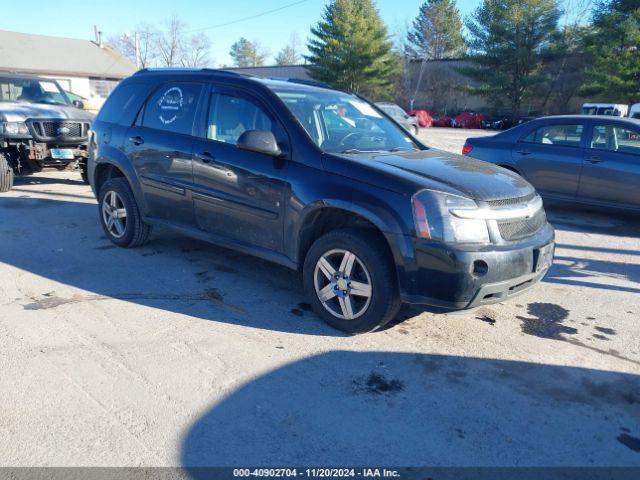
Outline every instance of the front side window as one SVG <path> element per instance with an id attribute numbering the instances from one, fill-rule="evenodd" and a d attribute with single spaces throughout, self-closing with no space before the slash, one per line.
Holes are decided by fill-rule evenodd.
<path id="1" fill-rule="evenodd" d="M 268 115 L 258 106 L 254 103 L 243 98 L 222 94 L 212 94 L 210 102 L 207 126 L 207 138 L 213 140 L 235 145 L 242 134 L 247 131 L 254 130 L 274 131 L 272 122 Z"/>
<path id="2" fill-rule="evenodd" d="M 583 130 L 583 125 L 575 124 L 569 124 L 565 125 L 548 125 L 537 129 L 529 133 L 522 141 L 529 143 L 545 144 L 549 145 L 564 146 L 579 147 L 581 142 L 581 138 Z"/>
<path id="3" fill-rule="evenodd" d="M 637 131 L 612 125 L 595 125 L 593 131 L 592 139 L 590 147 L 593 149 L 597 149 L 625 153 L 636 155 L 640 155 L 640 131 Z"/>
<path id="4" fill-rule="evenodd" d="M 149 99 L 145 107 L 142 123 L 144 127 L 187 135 L 192 135 L 194 119 L 199 97 L 203 87 L 199 84 L 181 83 L 165 84 Z"/>
<path id="5" fill-rule="evenodd" d="M 0 77 L 0 101 L 4 102 L 27 103 L 39 103 L 55 105 L 70 105 L 68 99 L 56 82 L 50 80 L 23 78 Z"/>
<path id="6" fill-rule="evenodd" d="M 382 115 L 367 102 L 355 96 L 336 91 L 318 89 L 305 91 L 276 87 L 274 91 L 303 127 L 316 145 L 326 152 L 333 153 L 354 153 L 370 151 L 412 150 L 419 148 L 400 127 Z"/>

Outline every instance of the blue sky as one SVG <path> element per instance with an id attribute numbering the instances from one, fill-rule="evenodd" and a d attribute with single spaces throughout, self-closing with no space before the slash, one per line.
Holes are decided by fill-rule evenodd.
<path id="1" fill-rule="evenodd" d="M 93 39 L 93 24 L 98 25 L 106 37 L 133 29 L 140 22 L 160 24 L 175 14 L 185 22 L 190 30 L 197 30 L 246 17 L 292 3 L 296 0 L 128 0 L 103 0 L 99 2 L 88 2 L 84 0 L 29 0 L 28 15 L 23 8 L 4 8 L 0 17 L 0 29 L 32 33 L 88 39 Z M 241 36 L 260 41 L 272 53 L 269 61 L 294 33 L 305 43 L 311 26 L 319 20 L 327 0 L 306 0 L 305 2 L 262 17 L 219 28 L 205 30 L 212 43 L 212 59 L 215 66 L 231 63 L 228 55 L 229 47 Z M 377 0 L 377 5 L 391 34 L 401 32 L 404 26 L 415 17 L 422 2 L 418 0 Z M 456 0 L 463 16 L 471 13 L 479 4 L 481 0 Z"/>

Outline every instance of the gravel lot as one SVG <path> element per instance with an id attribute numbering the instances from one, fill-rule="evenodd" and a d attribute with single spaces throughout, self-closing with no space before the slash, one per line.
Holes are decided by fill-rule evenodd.
<path id="1" fill-rule="evenodd" d="M 47 172 L 18 180 L 14 191 L 0 196 L 0 460 L 1 466 L 140 465 L 326 465 L 640 466 L 640 217 L 550 206 L 548 213 L 557 230 L 558 249 L 554 266 L 541 286 L 507 303 L 456 314 L 408 312 L 405 319 L 381 332 L 349 338 L 325 326 L 306 306 L 299 275 L 276 265 L 161 231 L 148 246 L 134 250 L 120 250 L 109 243 L 98 226 L 96 201 L 75 172 Z M 422 134 L 429 144 L 459 152 L 468 131 L 433 128 Z"/>

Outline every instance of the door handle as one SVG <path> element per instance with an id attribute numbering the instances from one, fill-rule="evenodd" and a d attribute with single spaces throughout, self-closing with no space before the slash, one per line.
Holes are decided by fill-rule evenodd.
<path id="1" fill-rule="evenodd" d="M 140 136 L 132 136 L 134 137 L 130 137 L 129 140 L 130 142 L 137 146 L 144 144 L 144 139 Z"/>
<path id="2" fill-rule="evenodd" d="M 209 152 L 203 152 L 200 154 L 196 155 L 197 158 L 204 163 L 210 163 L 215 161 L 215 159 L 211 153 Z"/>
<path id="3" fill-rule="evenodd" d="M 518 150 L 517 153 L 519 153 L 521 155 L 525 156 L 531 154 L 531 151 L 525 150 Z"/>
<path id="4" fill-rule="evenodd" d="M 594 164 L 601 162 L 602 160 L 600 156 L 591 156 L 587 158 L 587 161 Z"/>

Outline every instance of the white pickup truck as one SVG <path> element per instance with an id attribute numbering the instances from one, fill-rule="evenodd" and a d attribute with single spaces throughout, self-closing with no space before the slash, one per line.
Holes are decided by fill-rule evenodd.
<path id="1" fill-rule="evenodd" d="M 624 104 L 602 103 L 586 103 L 582 105 L 581 114 L 588 115 L 603 115 L 634 118 L 640 118 L 640 103 L 637 103 L 630 106 Z"/>

